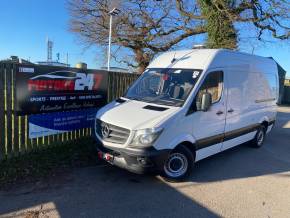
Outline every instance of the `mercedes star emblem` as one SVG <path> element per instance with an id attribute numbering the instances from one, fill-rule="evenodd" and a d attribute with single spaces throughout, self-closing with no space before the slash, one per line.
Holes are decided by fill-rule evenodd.
<path id="1" fill-rule="evenodd" d="M 108 138 L 110 133 L 110 129 L 108 125 L 106 124 L 102 126 L 101 129 L 102 135 L 104 138 Z"/>

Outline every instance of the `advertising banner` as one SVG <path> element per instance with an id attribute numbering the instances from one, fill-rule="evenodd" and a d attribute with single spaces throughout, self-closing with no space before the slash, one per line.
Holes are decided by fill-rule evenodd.
<path id="1" fill-rule="evenodd" d="M 98 109 L 92 108 L 90 109 L 86 109 L 78 111 L 57 112 L 45 114 L 41 114 L 31 115 L 28 117 L 29 125 L 29 139 L 34 138 L 51 135 L 79 129 L 92 127 L 97 110 Z"/>
<path id="2" fill-rule="evenodd" d="M 86 108 L 102 107 L 107 101 L 108 76 L 106 71 L 91 70 L 87 70 L 72 68 L 59 67 L 35 65 L 29 66 L 19 66 L 19 67 L 16 73 L 16 109 L 19 115 L 46 113 L 61 111 L 78 110 Z"/>

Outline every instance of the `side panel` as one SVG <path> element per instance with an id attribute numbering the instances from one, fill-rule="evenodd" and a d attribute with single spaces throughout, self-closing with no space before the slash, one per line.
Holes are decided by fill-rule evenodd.
<path id="1" fill-rule="evenodd" d="M 264 121 L 270 121 L 275 120 L 276 114 L 276 105 L 278 89 L 277 88 L 277 77 L 274 66 L 271 61 L 265 60 L 265 61 L 258 59 L 253 59 L 251 65 L 249 64 L 230 66 L 226 72 L 226 82 L 228 86 L 228 92 L 227 111 L 226 120 L 225 137 L 222 150 L 225 150 L 254 138 L 258 125 Z M 232 141 L 232 136 L 227 136 L 232 133 L 237 139 Z"/>
<path id="2" fill-rule="evenodd" d="M 229 67 L 225 73 L 226 77 L 226 81 L 228 88 L 228 98 L 227 103 L 226 118 L 225 137 L 223 145 L 222 150 L 228 149 L 246 141 L 250 140 L 254 137 L 255 133 L 255 128 L 252 126 L 258 123 L 257 117 L 260 117 L 260 112 L 259 108 L 255 105 L 255 100 L 260 93 L 257 93 L 257 90 L 253 89 L 257 84 L 257 77 L 258 75 L 250 73 L 250 64 L 243 64 Z M 251 130 L 254 134 L 249 134 Z"/>
<path id="3" fill-rule="evenodd" d="M 277 110 L 277 104 L 279 96 L 279 82 L 277 65 L 274 61 L 270 59 L 260 60 L 255 63 L 252 68 L 252 72 L 259 75 L 258 83 L 255 87 L 257 92 L 261 94 L 255 99 L 255 103 L 261 112 L 259 123 L 264 122 L 262 121 L 267 121 L 271 124 L 276 120 Z M 269 133 L 273 126 L 272 124 L 268 128 L 267 133 Z"/>

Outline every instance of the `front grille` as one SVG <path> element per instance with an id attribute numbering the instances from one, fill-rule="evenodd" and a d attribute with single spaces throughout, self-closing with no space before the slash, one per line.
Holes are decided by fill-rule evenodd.
<path id="1" fill-rule="evenodd" d="M 127 143 L 126 142 L 130 134 L 130 130 L 107 123 L 104 122 L 98 119 L 97 118 L 96 125 L 96 131 L 99 137 L 103 140 L 109 142 L 121 144 Z"/>

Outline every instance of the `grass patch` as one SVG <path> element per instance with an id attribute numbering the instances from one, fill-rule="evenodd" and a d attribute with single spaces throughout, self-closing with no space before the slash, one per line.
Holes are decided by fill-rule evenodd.
<path id="1" fill-rule="evenodd" d="M 76 167 L 91 166 L 97 164 L 97 156 L 96 151 L 94 147 L 94 143 L 93 139 L 83 139 L 80 141 L 60 144 L 37 150 L 30 153 L 26 154 L 16 157 L 4 160 L 0 162 L 0 188 L 3 187 L 20 182 L 34 182 L 45 178 L 51 175 L 58 170 L 62 169 L 66 169 Z"/>

